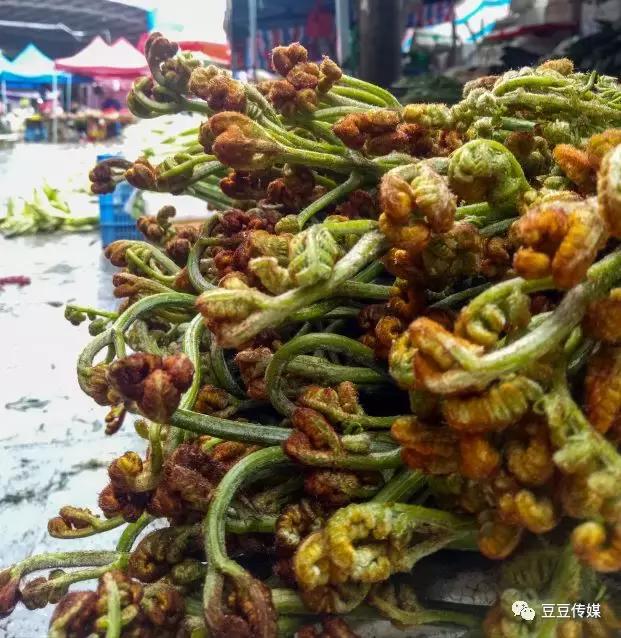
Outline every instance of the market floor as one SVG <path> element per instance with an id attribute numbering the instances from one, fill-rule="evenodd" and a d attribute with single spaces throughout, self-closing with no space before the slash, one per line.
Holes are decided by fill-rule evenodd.
<path id="1" fill-rule="evenodd" d="M 97 495 L 106 483 L 106 466 L 115 457 L 129 449 L 142 450 L 141 442 L 128 423 L 115 437 L 107 437 L 102 427 L 106 410 L 82 393 L 77 383 L 75 367 L 78 354 L 90 338 L 85 323 L 75 328 L 63 316 L 65 303 L 72 301 L 108 309 L 114 308 L 117 302 L 111 295 L 110 279 L 113 269 L 102 256 L 98 233 L 0 239 L 0 275 L 25 275 L 31 278 L 31 286 L 6 286 L 0 290 L 0 329 L 3 361 L 0 388 L 0 566 L 5 566 L 34 553 L 82 548 L 109 548 L 115 541 L 116 529 L 102 536 L 66 541 L 49 538 L 46 529 L 47 521 L 66 503 L 96 510 Z M 0 638 L 35 638 L 46 635 L 50 608 L 32 612 L 20 606 L 10 618 L 0 621 Z"/>

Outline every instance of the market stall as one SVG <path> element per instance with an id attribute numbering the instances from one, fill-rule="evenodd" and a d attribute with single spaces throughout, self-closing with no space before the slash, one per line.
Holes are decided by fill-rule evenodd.
<path id="1" fill-rule="evenodd" d="M 58 124 L 57 115 L 62 102 L 59 98 L 59 91 L 61 87 L 65 87 L 69 93 L 73 77 L 69 73 L 60 72 L 55 68 L 54 61 L 43 54 L 32 42 L 26 46 L 15 58 L 11 63 L 10 68 L 1 74 L 3 87 L 17 89 L 30 89 L 49 90 L 51 97 L 48 113 L 32 115 L 26 122 L 26 138 L 35 141 L 51 140 L 55 142 L 58 138 Z"/>
<path id="2" fill-rule="evenodd" d="M 88 89 L 83 103 L 80 108 L 66 116 L 91 140 L 112 137 L 120 134 L 121 126 L 133 121 L 131 115 L 124 104 L 125 97 L 130 89 L 133 80 L 148 70 L 143 54 L 124 38 L 120 38 L 111 45 L 107 44 L 100 36 L 96 36 L 86 47 L 73 56 L 56 60 L 55 65 L 57 69 L 91 78 L 97 90 L 98 99 L 94 99 L 93 90 Z"/>

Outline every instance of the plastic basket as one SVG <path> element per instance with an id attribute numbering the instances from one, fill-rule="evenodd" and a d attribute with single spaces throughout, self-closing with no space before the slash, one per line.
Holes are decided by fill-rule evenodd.
<path id="1" fill-rule="evenodd" d="M 130 215 L 125 212 L 125 206 L 133 191 L 132 187 L 124 181 L 118 185 L 113 193 L 99 195 L 100 225 L 100 231 L 102 246 L 105 247 L 112 242 L 121 239 L 141 239 L 141 235 L 136 226 L 136 222 Z M 98 156 L 97 162 L 117 156 L 108 154 Z"/>

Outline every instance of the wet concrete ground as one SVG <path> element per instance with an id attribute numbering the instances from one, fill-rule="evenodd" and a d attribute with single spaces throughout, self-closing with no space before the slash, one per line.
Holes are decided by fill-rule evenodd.
<path id="1" fill-rule="evenodd" d="M 111 309 L 117 304 L 111 295 L 110 278 L 113 270 L 102 256 L 98 231 L 84 234 L 61 234 L 5 239 L 0 236 L 0 275 L 25 275 L 31 278 L 32 284 L 26 287 L 6 286 L 0 290 L 0 340 L 2 356 L 0 387 L 0 567 L 35 553 L 68 550 L 72 548 L 112 548 L 118 535 L 117 529 L 101 537 L 64 541 L 49 538 L 46 529 L 47 520 L 66 504 L 96 508 L 97 493 L 106 483 L 106 466 L 113 458 L 130 449 L 143 450 L 130 425 L 113 437 L 106 437 L 103 430 L 105 410 L 81 392 L 76 381 L 75 364 L 78 354 L 90 338 L 86 323 L 76 328 L 63 318 L 64 305 L 71 301 Z M 77 148 L 21 144 L 13 149 L 0 151 L 0 197 L 26 195 L 45 178 L 54 185 L 82 168 L 86 172 L 102 149 L 92 145 Z M 20 606 L 9 619 L 0 620 L 0 638 L 37 638 L 47 635 L 47 622 L 52 609 L 29 611 Z"/>
<path id="2" fill-rule="evenodd" d="M 127 425 L 114 437 L 107 437 L 102 430 L 105 410 L 81 392 L 76 382 L 75 362 L 80 351 L 89 339 L 86 322 L 76 328 L 63 318 L 64 304 L 73 301 L 108 309 L 115 307 L 109 282 L 112 270 L 102 256 L 97 232 L 83 235 L 57 235 L 0 240 L 0 273 L 30 276 L 32 284 L 26 287 L 6 286 L 0 293 L 0 326 L 3 360 L 0 388 L 0 565 L 10 564 L 33 553 L 83 547 L 112 549 L 117 535 L 116 529 L 102 537 L 63 541 L 47 537 L 46 522 L 65 504 L 96 508 L 97 493 L 106 483 L 106 466 L 115 457 L 129 449 L 142 449 L 139 439 Z M 32 612 L 20 608 L 8 619 L 0 621 L 0 636 L 8 638 L 33 638 L 46 635 L 48 609 Z"/>

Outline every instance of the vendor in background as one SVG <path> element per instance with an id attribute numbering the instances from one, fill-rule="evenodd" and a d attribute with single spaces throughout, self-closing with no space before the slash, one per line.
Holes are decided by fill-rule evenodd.
<path id="1" fill-rule="evenodd" d="M 52 100 L 46 101 L 40 97 L 30 99 L 31 110 L 31 114 L 25 117 L 24 122 L 24 141 L 29 142 L 40 142 L 47 141 L 49 136 L 48 128 L 46 123 L 53 109 L 52 104 Z"/>
<path id="2" fill-rule="evenodd" d="M 39 112 L 45 116 L 61 115 L 64 111 L 62 104 L 62 96 L 58 90 L 54 93 L 51 88 L 46 88 L 43 99 L 39 106 Z"/>
<path id="3" fill-rule="evenodd" d="M 121 125 L 119 120 L 119 116 L 122 106 L 119 100 L 112 95 L 104 96 L 104 89 L 100 86 L 95 86 L 93 91 L 100 101 L 100 109 L 102 113 L 102 117 L 97 120 L 89 119 L 87 132 L 89 139 L 93 140 L 100 139 L 106 139 L 112 137 L 117 137 L 121 132 Z"/>
<path id="4" fill-rule="evenodd" d="M 104 93 L 104 87 L 98 85 L 93 88 L 93 92 L 98 99 L 99 103 L 99 108 L 105 113 L 106 111 L 110 113 L 117 113 L 121 110 L 122 106 L 119 100 L 112 95 L 108 93 L 107 97 Z"/>
<path id="5" fill-rule="evenodd" d="M 117 137 L 121 134 L 122 128 L 120 123 L 119 116 L 121 109 L 121 103 L 115 98 L 109 95 L 102 103 L 102 111 L 105 117 L 107 133 L 107 137 Z"/>
<path id="6" fill-rule="evenodd" d="M 113 111 L 120 112 L 121 108 L 122 108 L 121 103 L 117 99 L 112 96 L 109 96 L 103 100 L 101 106 L 102 111 L 106 112 L 107 111 Z"/>

